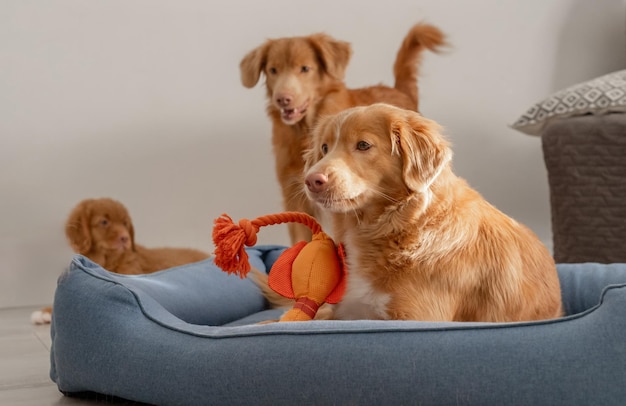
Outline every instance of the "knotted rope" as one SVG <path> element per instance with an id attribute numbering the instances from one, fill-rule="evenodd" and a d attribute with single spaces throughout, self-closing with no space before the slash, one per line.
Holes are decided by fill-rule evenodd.
<path id="1" fill-rule="evenodd" d="M 253 220 L 241 219 L 237 225 L 233 222 L 232 218 L 225 214 L 223 214 L 214 221 L 214 226 L 212 236 L 216 248 L 214 252 L 215 256 L 215 264 L 228 273 L 237 273 L 241 278 L 245 278 L 250 269 L 249 258 L 244 246 L 250 247 L 255 245 L 257 241 L 257 234 L 260 227 L 291 222 L 296 222 L 309 227 L 314 235 L 322 232 L 321 226 L 313 217 L 307 214 L 299 212 L 285 212 L 258 217 Z"/>

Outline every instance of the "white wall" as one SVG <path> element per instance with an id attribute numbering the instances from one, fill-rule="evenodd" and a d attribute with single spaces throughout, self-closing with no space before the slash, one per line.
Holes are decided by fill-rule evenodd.
<path id="1" fill-rule="evenodd" d="M 108 196 L 124 201 L 134 218 L 138 242 L 148 246 L 190 246 L 211 251 L 212 220 L 224 211 L 236 218 L 257 216 L 281 210 L 270 147 L 270 126 L 264 112 L 264 89 L 245 90 L 239 82 L 238 63 L 245 53 L 268 38 L 324 31 L 353 44 L 354 56 L 346 75 L 349 86 L 392 83 L 391 68 L 397 47 L 410 25 L 425 19 L 446 31 L 453 47 L 446 55 L 426 55 L 420 84 L 422 113 L 442 123 L 454 144 L 456 170 L 502 210 L 530 226 L 548 244 L 551 238 L 548 188 L 539 139 L 523 135 L 507 128 L 531 103 L 564 86 L 625 67 L 624 3 L 620 0 L 532 0 L 528 1 L 474 0 L 315 1 L 197 0 L 2 0 L 0 8 L 0 306 L 50 303 L 57 277 L 72 257 L 63 235 L 63 223 L 71 208 L 82 198 Z M 262 230 L 259 242 L 287 244 L 285 230 L 279 226 Z"/>

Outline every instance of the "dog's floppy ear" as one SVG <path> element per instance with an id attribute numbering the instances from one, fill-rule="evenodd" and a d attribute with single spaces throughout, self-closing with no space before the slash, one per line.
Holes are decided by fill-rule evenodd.
<path id="1" fill-rule="evenodd" d="M 251 88 L 255 86 L 259 80 L 261 73 L 265 66 L 267 57 L 267 52 L 270 44 L 270 40 L 264 44 L 254 49 L 244 56 L 240 63 L 240 69 L 241 81 L 244 86 L 248 88 Z"/>
<path id="2" fill-rule="evenodd" d="M 92 200 L 88 199 L 80 202 L 72 211 L 66 223 L 65 230 L 66 236 L 70 245 L 75 252 L 84 255 L 90 251 L 92 246 L 92 241 L 90 229 L 91 206 Z"/>
<path id="3" fill-rule="evenodd" d="M 407 110 L 396 115 L 392 121 L 391 128 L 393 150 L 399 152 L 403 161 L 403 175 L 404 181 L 408 188 L 415 192 L 423 191 L 430 186 L 452 158 L 452 153 L 449 144 L 441 134 L 439 125 L 415 112 Z"/>
<path id="4" fill-rule="evenodd" d="M 350 44 L 347 42 L 335 40 L 335 39 L 323 33 L 319 33 L 306 37 L 314 49 L 323 67 L 329 75 L 338 80 L 343 80 L 347 66 L 351 56 L 352 50 Z"/>

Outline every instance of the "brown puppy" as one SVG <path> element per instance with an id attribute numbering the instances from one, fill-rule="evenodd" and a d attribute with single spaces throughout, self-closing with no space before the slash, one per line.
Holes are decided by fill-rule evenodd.
<path id="1" fill-rule="evenodd" d="M 208 254 L 199 250 L 183 248 L 147 248 L 134 243 L 134 228 L 128 211 L 120 202 L 107 198 L 83 200 L 73 209 L 66 223 L 65 230 L 68 241 L 75 252 L 85 256 L 109 271 L 122 274 L 145 274 L 177 266 L 200 261 L 209 258 Z M 33 313 L 30 319 L 36 324 L 49 323 L 52 309 L 48 307 Z"/>
<path id="2" fill-rule="evenodd" d="M 383 104 L 350 109 L 321 122 L 313 137 L 313 146 L 306 156 L 306 193 L 313 202 L 332 215 L 336 241 L 345 244 L 348 267 L 348 280 L 345 296 L 334 310 L 334 319 L 401 319 L 443 321 L 471 321 L 504 322 L 556 318 L 562 314 L 559 282 L 554 262 L 546 248 L 529 229 L 508 217 L 487 202 L 463 180 L 454 175 L 451 166 L 452 152 L 438 125 L 416 113 Z"/>
<path id="3" fill-rule="evenodd" d="M 315 208 L 302 193 L 303 152 L 310 147 L 310 130 L 321 116 L 334 114 L 350 107 L 382 102 L 417 111 L 418 107 L 418 90 L 417 86 L 418 66 L 423 50 L 437 51 L 445 42 L 443 33 L 436 27 L 425 24 L 417 24 L 406 35 L 398 52 L 394 66 L 395 84 L 393 88 L 381 85 L 357 89 L 348 89 L 343 82 L 345 70 L 351 55 L 351 47 L 347 42 L 339 41 L 325 34 L 269 40 L 248 53 L 240 63 L 241 78 L 243 85 L 249 88 L 254 87 L 263 73 L 265 77 L 268 102 L 267 112 L 272 122 L 272 141 L 276 162 L 275 168 L 282 191 L 284 209 L 288 211 L 300 211 L 317 216 Z M 310 232 L 306 227 L 296 224 L 289 224 L 291 242 L 310 240 Z"/>

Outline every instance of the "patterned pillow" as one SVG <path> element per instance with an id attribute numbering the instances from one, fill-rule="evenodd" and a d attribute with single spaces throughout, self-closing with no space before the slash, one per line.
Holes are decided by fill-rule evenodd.
<path id="1" fill-rule="evenodd" d="M 553 119 L 590 114 L 605 114 L 613 112 L 626 112 L 626 70 L 620 70 L 583 83 L 577 84 L 552 94 L 545 99 L 535 104 L 510 127 L 530 135 L 541 135 L 542 131 L 549 121 Z"/>

